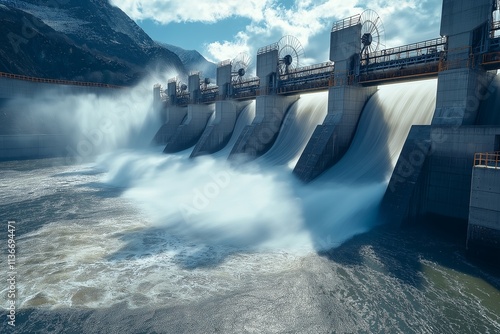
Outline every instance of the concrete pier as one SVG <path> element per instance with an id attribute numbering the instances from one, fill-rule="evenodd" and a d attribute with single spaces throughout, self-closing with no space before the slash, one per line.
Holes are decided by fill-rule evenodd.
<path id="1" fill-rule="evenodd" d="M 467 239 L 467 250 L 474 252 L 487 252 L 495 260 L 500 262 L 500 159 L 499 161 L 500 153 L 492 156 L 493 160 L 496 156 L 496 164 L 490 165 L 476 165 L 473 169 L 469 213 L 469 217 Z"/>
<path id="2" fill-rule="evenodd" d="M 476 126 L 479 106 L 489 95 L 488 88 L 494 75 L 484 70 L 472 56 L 474 52 L 486 51 L 489 44 L 491 19 L 494 3 L 490 0 L 444 0 L 442 10 L 441 35 L 448 36 L 447 58 L 438 75 L 436 107 L 431 126 L 413 126 L 395 168 L 382 203 L 383 212 L 391 223 L 412 222 L 427 214 L 442 216 L 465 221 L 469 220 L 469 207 L 474 153 L 499 150 L 500 128 L 493 124 Z M 487 111 L 487 113 L 496 113 L 495 108 Z M 484 115 L 483 119 L 495 119 Z"/>
<path id="3" fill-rule="evenodd" d="M 414 222 L 419 218 L 428 214 L 443 216 L 465 221 L 469 218 L 469 205 L 471 190 L 472 171 L 474 164 L 474 156 L 476 152 L 491 152 L 499 149 L 500 127 L 490 126 L 462 126 L 458 127 L 444 126 L 413 126 L 396 165 L 382 203 L 382 209 L 389 222 L 396 224 Z"/>
<path id="4" fill-rule="evenodd" d="M 217 101 L 215 105 L 215 117 L 212 123 L 206 127 L 200 139 L 199 139 L 190 156 L 191 158 L 202 155 L 211 154 L 216 152 L 225 147 L 225 146 L 229 141 L 233 132 L 238 117 L 241 112 L 250 102 L 238 102 L 228 100 L 230 101 Z"/>
<path id="5" fill-rule="evenodd" d="M 487 90 L 495 74 L 484 71 L 480 69 L 473 69 L 453 69 L 444 71 L 438 74 L 438 83 L 436 101 L 436 108 L 432 123 L 434 125 L 450 125 L 454 126 L 469 125 L 475 125 L 478 117 L 478 109 L 480 104 L 489 94 Z"/>
<path id="6" fill-rule="evenodd" d="M 305 182 L 309 182 L 315 178 L 338 161 L 347 151 L 354 136 L 357 125 L 363 108 L 366 102 L 372 94 L 376 91 L 375 87 L 340 86 L 330 88 L 329 92 L 328 113 L 322 125 L 318 125 L 315 130 L 301 156 L 293 172 L 300 179 Z"/>
<path id="7" fill-rule="evenodd" d="M 232 80 L 235 73 L 232 72 L 232 63 L 229 59 L 218 64 L 217 71 L 217 83 L 219 90 L 219 101 L 215 101 L 215 118 L 211 124 L 207 126 L 198 142 L 194 148 L 190 156 L 191 158 L 202 155 L 211 154 L 223 148 L 229 141 L 233 132 L 237 119 L 240 113 L 250 102 L 239 102 L 235 100 L 227 99 L 230 94 Z"/>
<path id="8" fill-rule="evenodd" d="M 251 125 L 247 126 L 235 144 L 228 158 L 248 161 L 254 159 L 269 150 L 274 143 L 277 137 L 285 116 L 291 104 L 298 100 L 298 96 L 267 95 L 273 93 L 278 75 L 279 55 L 278 45 L 274 44 L 259 49 L 257 57 L 257 75 L 260 79 L 260 85 L 259 90 L 261 95 L 256 97 L 256 115 Z"/>
<path id="9" fill-rule="evenodd" d="M 448 46 L 446 63 L 438 75 L 438 83 L 436 105 L 436 109 L 432 123 L 434 125 L 474 125 L 477 118 L 477 111 L 481 101 L 485 99 L 486 94 L 485 90 L 489 85 L 494 76 L 477 65 L 477 60 L 471 57 L 472 52 L 488 48 L 489 28 L 493 7 L 492 0 L 444 0 L 442 8 L 441 35 L 447 37 Z"/>
<path id="10" fill-rule="evenodd" d="M 177 128 L 168 141 L 163 152 L 166 153 L 175 153 L 189 148 L 195 145 L 200 138 L 214 110 L 213 105 L 208 105 L 190 104 L 187 108 L 187 116 L 184 122 L 180 125 Z"/>
<path id="11" fill-rule="evenodd" d="M 277 137 L 285 116 L 292 103 L 298 100 L 298 96 L 279 96 L 258 96 L 256 99 L 256 115 L 253 123 L 245 128 L 235 144 L 228 158 L 231 160 L 238 159 L 236 160 L 248 161 L 252 160 L 263 154 L 272 147 Z"/>
<path id="12" fill-rule="evenodd" d="M 160 119 L 164 122 L 155 135 L 152 141 L 152 145 L 166 145 L 170 140 L 179 126 L 180 126 L 187 115 L 188 107 L 180 106 L 175 105 L 177 92 L 178 88 L 176 80 L 170 80 L 167 85 L 167 95 L 169 100 L 169 104 L 162 103 L 160 93 L 160 86 L 158 85 L 154 87 L 154 108 L 157 109 L 160 114 Z"/>
<path id="13" fill-rule="evenodd" d="M 359 70 L 361 22 L 354 20 L 339 25 L 335 24 L 331 32 L 330 55 L 330 60 L 335 62 L 334 74 L 336 85 L 329 89 L 328 113 L 322 125 L 318 125 L 302 154 L 293 172 L 300 179 L 305 182 L 311 181 L 338 161 L 345 153 L 349 147 L 354 135 L 363 107 L 370 96 L 376 91 L 376 87 L 363 87 L 352 84 L 352 74 Z"/>
<path id="14" fill-rule="evenodd" d="M 167 106 L 164 110 L 163 114 L 165 115 L 165 122 L 160 128 L 153 138 L 153 144 L 158 145 L 166 145 L 170 140 L 175 133 L 177 129 L 182 123 L 186 117 L 188 112 L 188 107 L 171 106 Z"/>

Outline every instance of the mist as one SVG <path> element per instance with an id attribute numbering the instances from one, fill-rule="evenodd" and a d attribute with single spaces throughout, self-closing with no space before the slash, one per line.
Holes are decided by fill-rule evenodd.
<path id="1" fill-rule="evenodd" d="M 310 184 L 306 185 L 298 181 L 291 172 L 315 128 L 326 117 L 328 96 L 326 92 L 303 95 L 289 110 L 274 146 L 262 157 L 244 165 L 229 164 L 226 158 L 239 133 L 250 123 L 255 114 L 255 103 L 251 103 L 241 114 L 228 147 L 213 155 L 189 159 L 191 149 L 171 155 L 162 154 L 163 146 L 151 147 L 151 141 L 160 126 L 159 112 L 153 108 L 152 86 L 160 79 L 150 78 L 136 87 L 100 96 L 93 94 L 68 95 L 63 92 L 49 92 L 37 98 L 36 103 L 29 106 L 30 111 L 52 127 L 52 131 L 64 133 L 68 140 L 66 161 L 73 163 L 90 163 L 93 168 L 103 171 L 102 184 L 120 189 L 122 197 L 127 199 L 143 212 L 151 229 L 162 229 L 186 242 L 209 246 L 225 246 L 247 251 L 281 250 L 306 252 L 318 251 L 337 246 L 354 235 L 364 232 L 378 224 L 377 211 L 402 146 L 412 124 L 430 124 L 435 102 L 436 80 L 384 86 L 370 99 L 365 107 L 351 148 L 339 163 Z"/>
<path id="2" fill-rule="evenodd" d="M 12 98 L 5 107 L 17 113 L 13 126 L 22 134 L 52 134 L 61 135 L 66 142 L 65 153 L 67 163 L 79 163 L 91 161 L 98 155 L 114 151 L 118 149 L 135 149 L 148 147 L 153 135 L 158 129 L 160 122 L 160 113 L 153 110 L 153 98 L 152 89 L 153 85 L 159 82 L 165 83 L 174 73 L 166 73 L 161 76 L 150 76 L 134 87 L 117 89 L 100 89 L 93 93 L 78 93 L 70 86 L 66 87 L 60 86 L 33 93 L 32 98 Z M 78 86 L 77 91 L 86 89 Z"/>
<path id="3" fill-rule="evenodd" d="M 291 107 L 273 149 L 256 161 L 239 166 L 228 164 L 223 154 L 188 159 L 190 150 L 171 155 L 160 155 L 161 148 L 119 152 L 102 157 L 97 163 L 108 172 L 103 182 L 112 186 L 125 188 L 123 195 L 139 205 L 149 217 L 153 227 L 163 229 L 187 241 L 209 246 L 224 245 L 248 251 L 279 250 L 307 252 L 324 250 L 338 245 L 355 235 L 366 231 L 379 223 L 377 214 L 379 205 L 400 151 L 412 124 L 429 124 L 434 110 L 436 80 L 382 87 L 366 104 L 352 147 L 340 162 L 309 185 L 304 185 L 290 173 L 313 131 L 326 115 L 327 93 L 312 94 L 300 99 Z M 301 140 L 293 140 L 294 135 Z"/>

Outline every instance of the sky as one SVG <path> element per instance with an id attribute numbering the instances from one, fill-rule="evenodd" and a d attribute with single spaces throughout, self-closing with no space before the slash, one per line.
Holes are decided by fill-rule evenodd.
<path id="1" fill-rule="evenodd" d="M 232 59 L 242 52 L 246 52 L 255 60 L 258 48 L 278 42 L 284 35 L 291 35 L 297 38 L 304 50 L 304 56 L 300 63 L 304 66 L 328 61 L 331 27 L 336 21 L 361 13 L 366 9 L 374 10 L 381 19 L 385 30 L 384 38 L 386 47 L 393 47 L 439 37 L 442 0 L 436 0 L 295 0 L 276 1 L 272 0 L 204 0 L 200 1 L 186 0 L 109 0 L 112 4 L 120 8 L 130 17 L 154 40 L 173 45 L 189 50 L 196 50 L 209 60 L 215 62 Z"/>

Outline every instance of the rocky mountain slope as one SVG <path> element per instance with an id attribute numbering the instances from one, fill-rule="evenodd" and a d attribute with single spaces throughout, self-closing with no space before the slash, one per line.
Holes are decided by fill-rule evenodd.
<path id="1" fill-rule="evenodd" d="M 160 72 L 167 71 L 186 76 L 186 70 L 180 58 L 173 52 L 155 42 L 132 20 L 118 8 L 113 6 L 106 0 L 54 0 L 50 1 L 32 0 L 0 0 L 0 25 L 2 29 L 0 36 L 0 71 L 39 77 L 70 80 L 97 82 L 119 85 L 132 85 L 145 76 L 150 71 Z"/>

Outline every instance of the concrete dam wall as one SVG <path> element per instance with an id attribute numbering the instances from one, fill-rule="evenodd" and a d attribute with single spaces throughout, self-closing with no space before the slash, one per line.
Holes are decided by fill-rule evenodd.
<path id="1" fill-rule="evenodd" d="M 57 101 L 58 99 L 62 100 L 69 96 L 117 96 L 124 89 L 101 84 L 64 82 L 59 80 L 52 80 L 10 75 L 0 76 L 0 160 L 27 159 L 54 157 L 62 157 L 68 155 L 68 146 L 71 136 L 54 123 L 60 122 L 37 111 L 37 107 L 46 102 L 47 98 Z M 67 110 L 59 110 L 62 116 Z"/>

